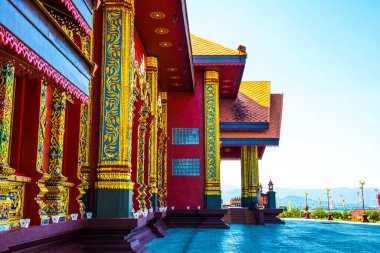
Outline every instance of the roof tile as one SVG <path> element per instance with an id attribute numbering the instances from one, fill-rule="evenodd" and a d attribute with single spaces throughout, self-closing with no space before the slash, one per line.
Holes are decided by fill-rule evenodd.
<path id="1" fill-rule="evenodd" d="M 223 129 L 220 133 L 220 138 L 244 138 L 248 139 L 259 138 L 280 138 L 281 121 L 282 117 L 283 98 L 283 94 L 271 94 L 270 111 L 270 121 L 268 129 L 263 131 L 223 131 Z"/>
<path id="2" fill-rule="evenodd" d="M 270 103 L 270 81 L 242 81 L 240 85 L 239 92 L 240 92 L 256 102 L 261 105 L 267 107 L 269 107 Z"/>
<path id="3" fill-rule="evenodd" d="M 204 39 L 193 34 L 191 34 L 191 41 L 192 51 L 193 55 L 209 56 L 224 55 L 244 55 L 240 51 L 231 49 L 211 41 Z"/>
<path id="4" fill-rule="evenodd" d="M 265 107 L 247 97 L 245 94 L 239 93 L 236 99 L 220 99 L 220 122 L 259 122 L 257 123 L 265 122 L 263 123 L 269 122 L 269 107 Z"/>
<path id="5" fill-rule="evenodd" d="M 265 122 L 269 122 L 270 108 L 269 110 L 270 100 L 270 81 L 256 81 L 248 82 L 244 81 L 246 82 L 241 82 L 240 90 L 236 99 L 220 99 L 220 122 L 259 122 L 257 123 Z"/>

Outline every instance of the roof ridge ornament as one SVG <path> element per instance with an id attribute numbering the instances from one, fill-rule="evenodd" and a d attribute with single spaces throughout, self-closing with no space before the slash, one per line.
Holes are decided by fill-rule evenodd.
<path id="1" fill-rule="evenodd" d="M 237 49 L 240 53 L 242 55 L 248 56 L 248 54 L 246 52 L 246 47 L 243 45 L 239 45 Z"/>

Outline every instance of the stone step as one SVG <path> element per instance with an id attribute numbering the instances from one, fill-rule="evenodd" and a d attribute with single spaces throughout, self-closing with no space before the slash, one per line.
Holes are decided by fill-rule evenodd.
<path id="1" fill-rule="evenodd" d="M 230 208 L 229 207 L 228 212 L 224 217 L 224 220 L 228 223 L 237 223 L 250 224 L 255 223 L 255 218 L 253 212 L 247 208 Z"/>

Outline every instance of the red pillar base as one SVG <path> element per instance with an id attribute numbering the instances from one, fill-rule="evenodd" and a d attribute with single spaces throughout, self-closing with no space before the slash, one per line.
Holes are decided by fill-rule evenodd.
<path id="1" fill-rule="evenodd" d="M 331 214 L 328 214 L 327 216 L 327 220 L 333 220 L 333 217 L 332 219 Z"/>
<path id="2" fill-rule="evenodd" d="M 363 214 L 362 218 L 362 222 L 369 222 L 369 221 L 366 214 Z"/>
<path id="3" fill-rule="evenodd" d="M 309 212 L 306 212 L 305 215 L 305 219 L 310 219 L 310 215 Z"/>

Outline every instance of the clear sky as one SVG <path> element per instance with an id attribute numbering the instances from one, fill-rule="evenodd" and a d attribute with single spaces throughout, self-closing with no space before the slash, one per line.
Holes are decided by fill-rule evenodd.
<path id="1" fill-rule="evenodd" d="M 270 80 L 272 93 L 284 93 L 284 104 L 280 147 L 268 147 L 260 164 L 260 179 L 264 185 L 272 178 L 275 187 L 308 188 L 341 187 L 358 187 L 358 180 L 366 180 L 367 187 L 380 187 L 380 1 L 375 0 L 212 0 L 187 0 L 187 5 L 191 32 L 205 38 L 235 49 L 241 44 L 247 47 L 248 57 L 243 80 Z M 222 184 L 240 184 L 239 163 L 222 164 Z"/>

